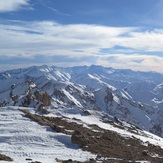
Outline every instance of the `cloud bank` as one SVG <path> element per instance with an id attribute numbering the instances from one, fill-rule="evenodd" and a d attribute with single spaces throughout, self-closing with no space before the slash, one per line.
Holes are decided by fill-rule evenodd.
<path id="1" fill-rule="evenodd" d="M 7 59 L 20 58 L 36 63 L 40 63 L 44 61 L 48 63 L 52 62 L 57 65 L 73 65 L 88 64 L 86 65 L 95 64 L 100 64 L 106 66 L 112 66 L 116 68 L 129 68 L 137 70 L 149 71 L 153 70 L 154 71 L 163 72 L 163 68 L 161 68 L 163 63 L 163 55 L 162 57 L 163 49 L 163 29 L 145 30 L 141 28 L 121 27 L 112 27 L 96 25 L 80 24 L 65 25 L 50 21 L 35 21 L 31 22 L 15 21 L 2 21 L 0 27 L 0 58 L 7 61 Z M 41 56 L 42 60 L 38 57 Z"/>
<path id="2" fill-rule="evenodd" d="M 1 0 L 0 3 L 0 12 L 8 12 L 15 11 L 21 8 L 22 6 L 27 5 L 28 5 L 28 1 L 30 0 Z"/>

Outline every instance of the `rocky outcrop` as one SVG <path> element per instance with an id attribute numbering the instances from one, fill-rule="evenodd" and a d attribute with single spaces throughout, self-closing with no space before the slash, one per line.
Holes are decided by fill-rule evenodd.
<path id="1" fill-rule="evenodd" d="M 50 97 L 47 93 L 46 91 L 42 96 L 41 103 L 42 101 L 43 106 L 50 106 L 50 104 L 51 106 Z"/>
<path id="2" fill-rule="evenodd" d="M 40 106 L 39 104 L 38 110 L 42 112 L 44 114 L 50 114 L 48 113 L 50 112 L 45 109 L 43 104 L 41 104 Z"/>
<path id="3" fill-rule="evenodd" d="M 163 151 L 160 147 L 150 144 L 150 142 L 146 142 L 148 143 L 147 145 L 143 145 L 143 143 L 139 140 L 133 137 L 129 138 L 124 137 L 115 132 L 107 130 L 105 130 L 101 128 L 96 125 L 88 125 L 88 127 L 84 127 L 83 125 L 73 122 L 68 121 L 65 119 L 57 117 L 46 117 L 34 114 L 32 114 L 23 110 L 22 110 L 26 115 L 28 117 L 42 125 L 49 126 L 55 131 L 64 133 L 65 134 L 71 135 L 71 142 L 78 145 L 84 150 L 89 151 L 97 155 L 96 161 L 97 160 L 103 162 L 115 162 L 115 160 L 111 160 L 107 158 L 117 158 L 116 163 L 123 162 L 135 162 L 138 160 L 146 160 L 150 162 L 153 162 L 162 163 Z M 100 158 L 106 158 L 106 161 L 101 161 Z M 152 153 L 153 154 L 160 157 L 153 157 Z M 74 132 L 71 131 L 74 130 Z"/>
<path id="4" fill-rule="evenodd" d="M 41 101 L 42 97 L 42 96 L 38 90 L 37 89 L 34 93 L 36 100 Z"/>
<path id="5" fill-rule="evenodd" d="M 110 101 L 110 104 L 113 100 L 113 96 L 111 92 L 107 92 L 109 93 L 104 97 L 105 102 L 108 104 Z"/>
<path id="6" fill-rule="evenodd" d="M 41 102 L 42 104 L 42 106 L 50 106 L 51 104 L 50 98 L 51 99 L 47 92 L 46 92 L 42 94 L 41 94 L 37 89 L 34 93 L 36 100 Z"/>
<path id="7" fill-rule="evenodd" d="M 83 147 L 84 146 L 88 144 L 87 140 L 86 142 L 86 137 L 79 131 L 75 130 L 71 137 L 71 141 L 73 144 L 77 144 Z"/>
<path id="8" fill-rule="evenodd" d="M 0 155 L 0 160 L 3 161 L 13 161 L 13 159 L 8 156 L 1 154 Z"/>

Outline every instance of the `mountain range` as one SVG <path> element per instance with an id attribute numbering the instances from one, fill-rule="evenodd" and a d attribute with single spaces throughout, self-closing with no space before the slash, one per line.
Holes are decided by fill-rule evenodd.
<path id="1" fill-rule="evenodd" d="M 0 104 L 1 108 L 11 107 L 23 108 L 27 108 L 32 112 L 38 113 L 40 112 L 44 115 L 62 116 L 72 118 L 72 113 L 75 118 L 79 118 L 79 115 L 85 116 L 89 116 L 93 115 L 99 118 L 103 122 L 107 121 L 115 123 L 121 123 L 130 125 L 135 127 L 136 129 L 151 133 L 163 138 L 163 74 L 155 72 L 146 72 L 134 71 L 127 69 L 115 69 L 108 67 L 94 65 L 90 66 L 60 67 L 42 65 L 44 66 L 35 66 L 23 69 L 17 69 L 0 72 Z"/>

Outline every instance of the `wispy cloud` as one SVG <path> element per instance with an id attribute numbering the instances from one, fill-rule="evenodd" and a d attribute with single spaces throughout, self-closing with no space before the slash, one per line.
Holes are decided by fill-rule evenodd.
<path id="1" fill-rule="evenodd" d="M 126 67 L 138 70 L 153 70 L 163 72 L 162 64 L 163 62 L 163 57 L 154 55 L 146 55 L 150 52 L 163 52 L 163 29 L 155 29 L 151 31 L 145 31 L 141 28 L 117 27 L 111 27 L 95 25 L 81 24 L 63 25 L 56 22 L 48 21 L 37 22 L 37 21 L 32 22 L 10 21 L 2 21 L 0 27 L 0 57 L 11 58 L 11 57 L 24 58 L 32 60 L 37 62 L 37 56 L 42 56 L 42 58 L 47 58 L 49 62 L 54 60 L 59 57 L 66 59 L 61 61 L 58 60 L 58 64 L 67 61 L 71 64 L 76 62 L 76 64 L 80 64 L 81 62 L 87 64 L 101 64 L 107 66 L 112 66 L 122 68 Z M 101 49 L 109 49 L 104 54 Z M 121 53 L 117 47 L 123 47 Z M 126 55 L 125 53 L 125 49 L 129 49 Z M 141 50 L 141 54 L 137 53 Z M 111 52 L 114 50 L 114 54 Z M 110 48 L 112 51 L 109 51 Z"/>
<path id="2" fill-rule="evenodd" d="M 69 14 L 62 12 L 61 12 L 53 7 L 52 7 L 51 3 L 55 3 L 55 1 L 51 2 L 46 0 L 47 1 L 41 0 L 36 0 L 37 4 L 39 4 L 48 9 L 54 12 L 55 14 L 65 16 L 71 16 Z"/>
<path id="3" fill-rule="evenodd" d="M 21 7 L 29 5 L 29 0 L 1 0 L 0 3 L 0 12 L 9 12 L 19 10 Z"/>
<path id="4" fill-rule="evenodd" d="M 31 56 L 39 54 L 47 54 L 51 55 L 60 54 L 70 53 L 75 53 L 74 50 L 78 49 L 83 50 L 90 53 L 93 52 L 98 52 L 100 48 L 107 47 L 112 47 L 116 44 L 110 40 L 113 38 L 115 38 L 122 34 L 126 33 L 134 29 L 129 28 L 119 28 L 107 27 L 92 25 L 62 25 L 55 22 L 50 22 L 46 21 L 42 22 L 29 22 L 31 23 L 23 22 L 13 23 L 13 20 L 11 24 L 1 24 L 0 27 L 1 32 L 0 34 L 0 38 L 2 42 L 0 46 L 1 47 L 1 51 L 0 55 L 4 54 L 8 56 L 11 55 L 18 55 L 19 52 L 23 56 Z M 26 54 L 23 54 L 25 50 Z"/>
<path id="5" fill-rule="evenodd" d="M 98 56 L 97 63 L 95 64 L 99 64 L 101 65 L 113 67 L 125 69 L 126 68 L 141 71 L 155 71 L 163 73 L 163 65 L 162 67 L 163 61 L 163 57 L 157 56 L 151 55 L 153 56 L 146 55 L 134 54 L 130 55 L 122 54 L 115 54 L 113 55 L 109 54 L 111 55 L 102 56 Z"/>

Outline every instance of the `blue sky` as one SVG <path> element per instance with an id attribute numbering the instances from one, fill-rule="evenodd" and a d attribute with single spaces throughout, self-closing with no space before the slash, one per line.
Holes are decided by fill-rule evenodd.
<path id="1" fill-rule="evenodd" d="M 0 0 L 0 69 L 16 66 L 20 67 L 24 66 L 46 64 L 58 66 L 88 65 L 95 64 L 102 65 L 107 67 L 122 68 L 128 68 L 143 71 L 157 71 L 163 73 L 163 5 L 163 0 L 4 0 Z"/>

